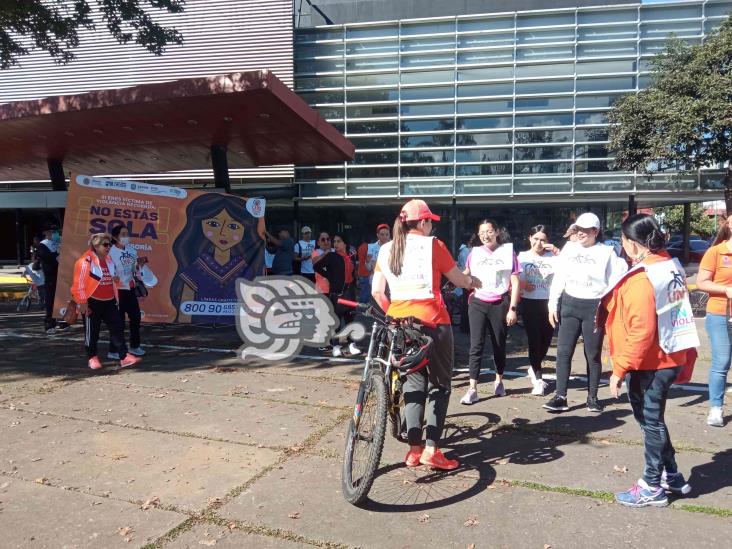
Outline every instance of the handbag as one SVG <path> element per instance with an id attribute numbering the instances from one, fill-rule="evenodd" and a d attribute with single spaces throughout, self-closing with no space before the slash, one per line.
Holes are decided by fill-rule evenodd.
<path id="1" fill-rule="evenodd" d="M 135 297 L 139 298 L 143 297 L 147 297 L 148 293 L 148 289 L 140 279 L 135 276 L 133 277 L 134 285 L 134 289 L 133 289 Z"/>
<path id="2" fill-rule="evenodd" d="M 62 318 L 67 324 L 72 325 L 76 323 L 78 319 L 78 306 L 76 302 L 72 299 L 68 301 Z"/>

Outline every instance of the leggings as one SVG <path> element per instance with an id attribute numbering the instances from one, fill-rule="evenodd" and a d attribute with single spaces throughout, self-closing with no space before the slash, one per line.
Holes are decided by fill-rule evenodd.
<path id="1" fill-rule="evenodd" d="M 507 331 L 506 318 L 509 307 L 509 294 L 504 294 L 501 300 L 494 302 L 481 301 L 473 296 L 469 303 L 468 310 L 470 329 L 470 340 L 469 361 L 470 379 L 479 380 L 480 366 L 485 345 L 486 331 L 490 335 L 493 351 L 494 360 L 497 373 L 503 375 L 506 362 L 506 345 Z"/>
<path id="2" fill-rule="evenodd" d="M 140 345 L 140 332 L 141 314 L 138 299 L 133 290 L 126 290 L 118 289 L 119 301 L 119 309 L 123 332 L 124 334 L 125 315 L 129 318 L 130 338 L 130 348 L 138 348 Z M 109 348 L 110 352 L 117 352 L 113 341 L 110 337 Z"/>
<path id="3" fill-rule="evenodd" d="M 450 395 L 454 352 L 452 326 L 448 324 L 441 324 L 434 328 L 422 327 L 423 333 L 433 338 L 433 345 L 427 367 L 407 376 L 403 386 L 406 422 L 409 444 L 414 446 L 422 444 L 422 418 L 425 417 L 426 429 L 426 446 L 438 447 L 444 426 Z"/>
<path id="4" fill-rule="evenodd" d="M 87 314 L 83 316 L 85 332 L 85 346 L 88 358 L 97 357 L 97 347 L 102 321 L 105 323 L 109 330 L 111 340 L 114 344 L 116 350 L 119 354 L 120 358 L 124 358 L 127 353 L 127 348 L 124 339 L 122 320 L 115 299 L 99 300 L 89 297 L 87 305 Z"/>
<path id="5" fill-rule="evenodd" d="M 557 380 L 556 389 L 556 395 L 567 398 L 567 386 L 571 370 L 571 362 L 579 336 L 582 335 L 584 339 L 584 352 L 587 365 L 589 397 L 597 398 L 599 380 L 601 372 L 601 356 L 604 333 L 602 329 L 594 330 L 594 320 L 599 303 L 599 299 L 582 299 L 571 296 L 564 292 L 561 298 L 560 322 L 558 335 L 556 373 Z"/>
<path id="6" fill-rule="evenodd" d="M 522 318 L 528 341 L 528 349 L 529 361 L 532 368 L 537 379 L 541 379 L 541 371 L 542 363 L 547 354 L 553 336 L 554 330 L 548 320 L 548 300 L 542 299 L 532 299 L 526 298 L 521 301 L 522 314 Z"/>

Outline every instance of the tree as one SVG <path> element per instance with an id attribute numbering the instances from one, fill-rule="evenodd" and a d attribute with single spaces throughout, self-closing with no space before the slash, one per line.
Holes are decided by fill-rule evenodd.
<path id="1" fill-rule="evenodd" d="M 18 64 L 18 58 L 28 54 L 34 49 L 46 50 L 59 64 L 65 64 L 76 58 L 72 50 L 79 45 L 79 28 L 95 30 L 91 2 L 86 0 L 0 0 L 0 69 L 6 69 Z M 162 54 L 168 44 L 181 44 L 183 39 L 180 33 L 174 28 L 161 25 L 155 22 L 145 9 L 151 8 L 177 14 L 183 11 L 185 0 L 93 0 L 108 31 L 121 45 L 133 41 L 156 55 Z"/>
<path id="2" fill-rule="evenodd" d="M 700 203 L 692 203 L 690 209 L 690 234 L 697 235 L 707 238 L 716 234 L 717 230 L 717 223 L 715 217 L 710 218 L 706 213 L 705 209 Z M 653 209 L 656 216 L 660 218 L 665 229 L 670 233 L 682 233 L 684 229 L 684 224 L 683 205 L 671 206 Z"/>
<path id="3" fill-rule="evenodd" d="M 727 213 L 732 213 L 732 15 L 701 44 L 691 46 L 676 38 L 670 39 L 664 51 L 651 61 L 652 81 L 650 86 L 637 94 L 625 96 L 616 104 L 609 117 L 611 123 L 610 148 L 614 151 L 617 163 L 622 169 L 642 171 L 648 174 L 673 169 L 682 174 L 727 162 L 725 178 L 725 198 Z"/>

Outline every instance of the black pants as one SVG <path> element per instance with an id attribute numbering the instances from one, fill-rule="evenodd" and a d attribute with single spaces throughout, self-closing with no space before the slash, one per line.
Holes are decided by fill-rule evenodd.
<path id="1" fill-rule="evenodd" d="M 422 441 L 422 417 L 426 419 L 426 446 L 438 447 L 444 426 L 450 395 L 454 355 L 453 334 L 451 325 L 441 324 L 434 328 L 422 327 L 423 333 L 433 338 L 433 346 L 427 367 L 408 376 L 403 386 L 405 405 L 405 412 L 409 445 L 420 445 Z"/>
<path id="2" fill-rule="evenodd" d="M 473 297 L 468 307 L 468 311 L 470 330 L 470 339 L 469 362 L 470 379 L 479 380 L 480 366 L 485 345 L 486 332 L 490 335 L 496 370 L 500 376 L 504 373 L 506 361 L 506 344 L 507 332 L 506 317 L 510 306 L 508 294 L 504 294 L 501 300 L 496 302 L 485 302 Z"/>
<path id="3" fill-rule="evenodd" d="M 93 298 L 89 298 L 87 306 L 87 314 L 83 315 L 85 334 L 85 345 L 88 358 L 97 357 L 97 345 L 100 333 L 101 323 L 104 322 L 110 333 L 110 337 L 116 350 L 119 354 L 120 358 L 124 358 L 127 353 L 127 348 L 124 339 L 122 320 L 115 299 L 101 301 Z"/>
<path id="4" fill-rule="evenodd" d="M 548 300 L 538 299 L 523 299 L 521 302 L 522 314 L 522 318 L 528 341 L 528 351 L 530 364 L 537 378 L 541 379 L 541 370 L 542 362 L 546 356 L 554 333 L 554 329 L 549 322 L 548 317 Z"/>
<path id="5" fill-rule="evenodd" d="M 645 466 L 643 478 L 651 487 L 659 487 L 662 473 L 665 467 L 667 473 L 676 473 L 678 469 L 675 459 L 675 450 L 671 442 L 667 427 L 665 423 L 665 408 L 669 389 L 682 367 L 645 371 L 632 371 L 627 374 L 628 394 L 635 418 L 641 427 L 644 437 Z"/>
<path id="6" fill-rule="evenodd" d="M 136 348 L 140 346 L 140 334 L 141 314 L 138 299 L 133 290 L 118 290 L 119 302 L 119 309 L 123 334 L 124 338 L 125 316 L 129 317 L 130 339 L 130 348 Z M 111 338 L 110 339 L 109 348 L 110 352 L 118 352 Z"/>
<path id="7" fill-rule="evenodd" d="M 338 304 L 338 299 L 342 298 L 351 301 L 355 301 L 355 289 L 354 284 L 350 283 L 343 286 L 343 293 L 332 293 L 328 296 L 333 304 L 334 310 L 338 318 L 339 322 L 335 332 L 337 334 L 348 324 L 353 320 L 355 311 L 350 307 Z M 331 346 L 340 345 L 348 342 L 349 337 L 342 340 L 342 338 L 334 337 L 331 340 Z"/>
<path id="8" fill-rule="evenodd" d="M 601 355 L 604 332 L 600 327 L 596 333 L 594 327 L 594 319 L 600 299 L 584 299 L 576 298 L 564 293 L 561 298 L 560 319 L 557 348 L 556 378 L 557 376 L 556 394 L 563 397 L 567 396 L 567 386 L 571 370 L 571 362 L 580 334 L 584 340 L 584 352 L 587 364 L 588 386 L 588 396 L 597 397 L 599 381 L 601 370 Z"/>
<path id="9" fill-rule="evenodd" d="M 44 285 L 46 294 L 45 297 L 45 307 L 44 328 L 47 330 L 56 326 L 56 321 L 53 317 L 53 309 L 56 290 L 56 286 L 55 282 L 47 282 Z"/>
<path id="10" fill-rule="evenodd" d="M 315 274 L 313 273 L 300 273 L 300 277 L 301 276 L 309 280 L 314 283 L 315 281 Z"/>

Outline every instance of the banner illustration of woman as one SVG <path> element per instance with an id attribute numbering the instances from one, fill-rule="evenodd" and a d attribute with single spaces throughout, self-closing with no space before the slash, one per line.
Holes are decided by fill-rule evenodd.
<path id="1" fill-rule="evenodd" d="M 203 324 L 218 323 L 234 323 L 237 299 L 235 284 L 237 278 L 251 279 L 264 273 L 264 217 L 255 217 L 246 209 L 246 200 L 235 196 L 215 193 L 206 193 L 194 199 L 186 208 L 186 224 L 174 242 L 173 253 L 179 266 L 170 288 L 171 301 L 177 309 L 176 322 Z"/>

